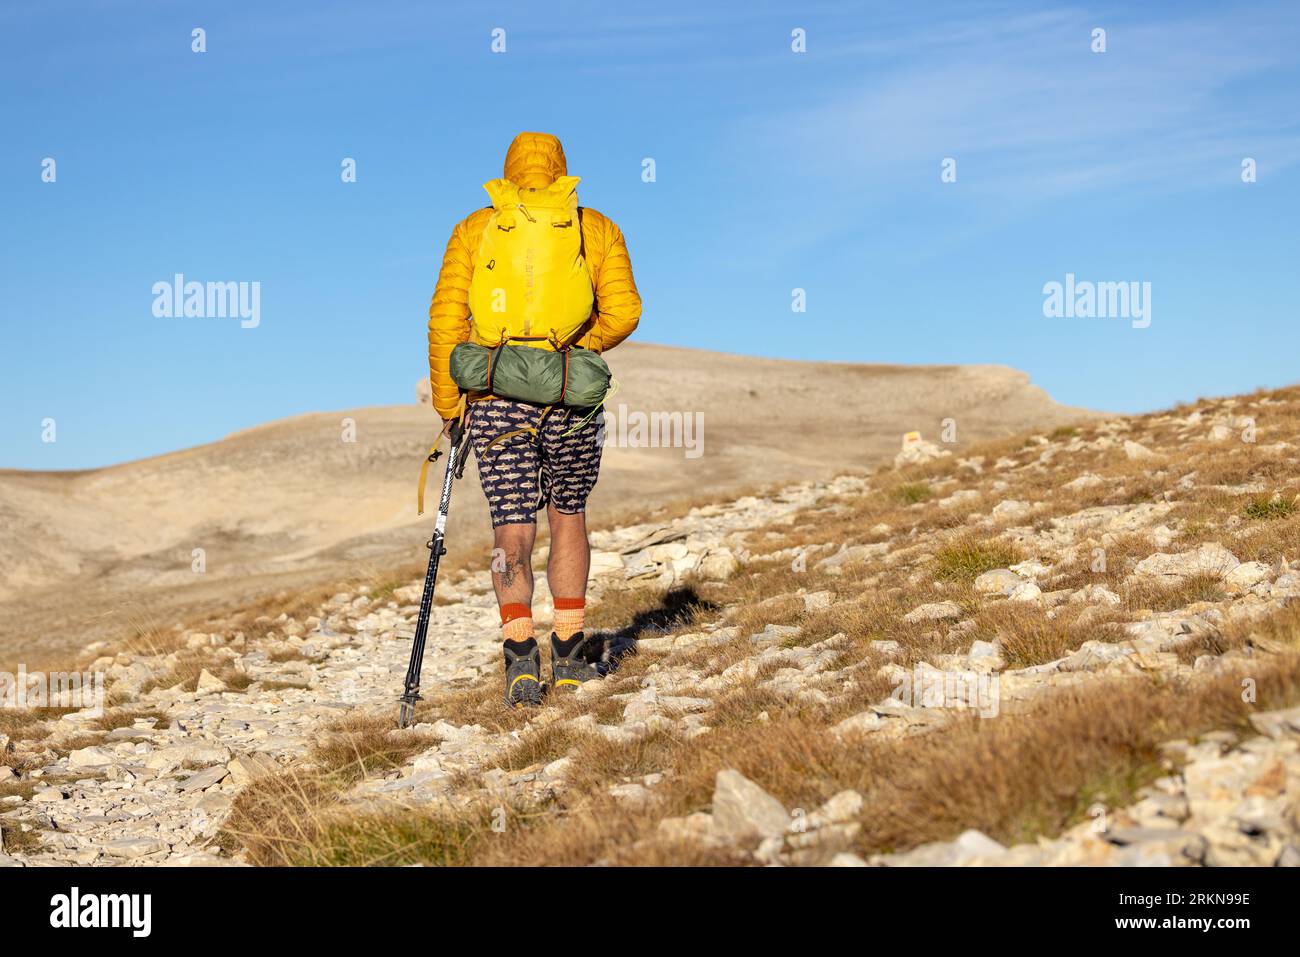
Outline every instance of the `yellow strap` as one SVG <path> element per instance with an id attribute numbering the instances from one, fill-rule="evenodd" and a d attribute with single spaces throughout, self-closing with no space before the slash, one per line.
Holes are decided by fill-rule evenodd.
<path id="1" fill-rule="evenodd" d="M 530 434 L 536 436 L 538 432 L 537 428 L 528 427 L 514 430 L 502 434 L 496 437 L 487 444 L 483 449 L 481 454 L 484 455 L 494 446 L 498 443 L 519 435 Z"/>
<path id="2" fill-rule="evenodd" d="M 581 682 L 575 679 L 560 679 L 555 682 L 556 687 L 567 685 L 581 686 Z"/>
<path id="3" fill-rule="evenodd" d="M 423 462 L 420 470 L 417 497 L 417 514 L 422 516 L 424 509 L 424 497 L 428 471 L 430 463 L 436 461 L 442 453 L 437 447 L 437 442 L 441 439 L 440 435 Z"/>
<path id="4" fill-rule="evenodd" d="M 492 440 L 483 448 L 481 455 L 486 455 L 487 451 L 498 443 L 519 435 L 531 435 L 540 439 L 540 431 L 546 418 L 554 406 L 547 406 L 543 408 L 537 427 L 526 427 L 503 433 Z"/>
<path id="5" fill-rule="evenodd" d="M 443 437 L 439 434 L 421 466 L 418 483 L 417 496 L 417 514 L 422 516 L 424 508 L 424 496 L 429 465 L 440 457 L 441 453 L 437 447 Z M 467 395 L 462 392 L 454 419 L 467 426 Z"/>

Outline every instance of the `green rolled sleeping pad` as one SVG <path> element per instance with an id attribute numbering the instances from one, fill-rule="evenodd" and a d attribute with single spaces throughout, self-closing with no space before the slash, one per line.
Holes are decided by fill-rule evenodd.
<path id="1" fill-rule="evenodd" d="M 499 345 L 494 348 L 465 341 L 454 348 L 450 358 L 450 371 L 453 379 L 464 391 L 485 393 L 540 405 L 561 405 L 579 408 L 595 407 L 603 401 L 610 385 L 611 372 L 599 353 L 579 347 L 573 347 L 560 351 L 524 346 Z"/>

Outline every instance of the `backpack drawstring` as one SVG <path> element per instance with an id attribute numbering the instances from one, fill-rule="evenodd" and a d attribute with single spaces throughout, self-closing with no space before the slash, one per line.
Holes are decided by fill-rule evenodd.
<path id="1" fill-rule="evenodd" d="M 595 406 L 591 410 L 587 415 L 569 430 L 561 434 L 561 438 L 565 438 L 573 434 L 582 428 L 603 406 L 610 398 L 616 394 L 619 388 L 619 381 L 615 378 L 611 376 L 609 387 L 600 402 Z"/>

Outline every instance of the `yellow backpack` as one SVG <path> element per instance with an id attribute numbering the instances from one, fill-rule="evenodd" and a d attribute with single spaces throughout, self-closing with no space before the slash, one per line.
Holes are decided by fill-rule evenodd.
<path id="1" fill-rule="evenodd" d="M 482 234 L 469 292 L 474 342 L 494 346 L 511 340 L 521 345 L 555 349 L 567 347 L 590 317 L 594 300 L 591 278 L 584 260 L 576 190 L 579 177 L 561 176 L 544 189 L 523 189 L 506 179 L 497 179 L 484 184 L 495 210 Z"/>

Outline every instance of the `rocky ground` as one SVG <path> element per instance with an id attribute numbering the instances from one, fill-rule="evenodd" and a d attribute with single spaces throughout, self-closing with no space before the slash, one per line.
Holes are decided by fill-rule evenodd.
<path id="1" fill-rule="evenodd" d="M 334 594 L 307 611 L 221 620 L 152 636 L 130 648 L 89 647 L 85 665 L 108 675 L 111 708 L 103 715 L 57 708 L 0 711 L 0 864 L 477 863 L 741 863 L 842 866 L 1123 864 L 1288 865 L 1300 864 L 1300 574 L 1289 567 L 1300 548 L 1296 447 L 1300 442 L 1300 390 L 1282 390 L 1000 441 L 960 458 L 926 442 L 907 446 L 892 467 L 694 509 L 671 519 L 593 533 L 592 622 L 635 651 L 607 678 L 532 713 L 500 708 L 497 619 L 488 570 L 461 572 L 440 585 L 424 668 L 426 700 L 413 730 L 392 730 L 421 584 Z M 537 619 L 550 618 L 544 576 L 538 575 Z"/>

